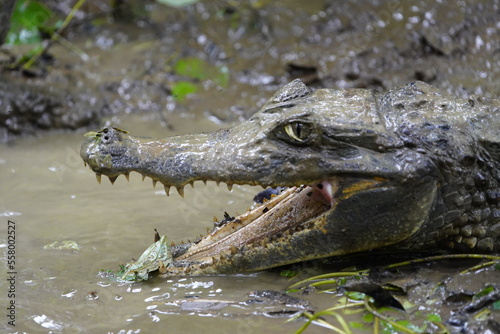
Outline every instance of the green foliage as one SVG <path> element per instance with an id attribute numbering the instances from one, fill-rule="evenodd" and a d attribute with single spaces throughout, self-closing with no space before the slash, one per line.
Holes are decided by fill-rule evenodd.
<path id="1" fill-rule="evenodd" d="M 482 297 L 487 295 L 495 290 L 493 286 L 489 286 L 487 287 L 475 295 L 474 294 L 474 299 L 478 299 Z"/>
<path id="2" fill-rule="evenodd" d="M 172 94 L 175 99 L 182 101 L 189 94 L 198 91 L 200 88 L 198 81 L 210 80 L 222 87 L 227 87 L 229 80 L 229 72 L 227 66 L 215 66 L 201 59 L 193 57 L 181 58 L 173 67 L 173 69 L 177 75 L 191 79 L 191 81 L 179 81 L 172 86 Z"/>
<path id="3" fill-rule="evenodd" d="M 228 70 L 226 66 L 216 66 L 212 65 L 201 59 L 192 57 L 188 57 L 179 60 L 174 66 L 174 71 L 179 75 L 188 77 L 197 80 L 205 80 L 209 79 L 213 81 L 222 87 L 226 87 L 228 83 L 229 79 L 229 74 Z"/>
<path id="4" fill-rule="evenodd" d="M 435 314 L 430 314 L 427 316 L 427 320 L 431 322 L 440 323 L 442 322 L 442 320 L 440 316 L 441 315 Z"/>
<path id="5" fill-rule="evenodd" d="M 54 13 L 42 3 L 34 0 L 19 0 L 16 3 L 11 20 L 11 26 L 5 43 L 9 45 L 28 44 L 33 44 L 41 42 L 40 32 L 52 33 L 57 26 L 48 24 L 50 18 L 54 17 Z"/>
<path id="6" fill-rule="evenodd" d="M 415 305 L 407 300 L 404 303 L 406 312 L 402 312 L 399 308 L 387 307 L 377 307 L 374 299 L 367 295 L 359 292 L 346 290 L 332 307 L 322 310 L 318 310 L 313 314 L 307 311 L 300 313 L 289 319 L 294 321 L 300 317 L 306 317 L 306 321 L 295 333 L 303 333 L 314 321 L 323 327 L 328 328 L 338 333 L 353 333 L 352 329 L 359 331 L 371 331 L 375 333 L 397 334 L 402 333 L 427 333 L 431 331 L 437 333 L 449 333 L 440 315 L 435 313 L 428 313 L 418 310 Z M 340 287 L 358 281 L 363 276 L 369 276 L 370 269 L 355 271 L 343 271 L 317 275 L 292 284 L 287 292 L 303 289 L 318 288 L 326 284 L 336 284 Z M 387 265 L 385 269 L 394 268 L 419 263 L 448 259 L 478 258 L 489 261 L 461 272 L 466 274 L 480 267 L 493 267 L 498 270 L 498 256 L 492 255 L 462 254 L 449 254 L 447 255 L 433 256 Z M 500 301 L 495 301 L 491 308 L 487 308 L 475 314 L 474 318 L 479 321 L 485 321 L 491 318 L 492 310 L 500 310 Z M 494 286 L 488 286 L 474 296 L 475 301 L 495 291 Z M 347 323 L 343 316 L 360 313 L 361 321 L 352 321 Z M 384 285 L 392 291 L 401 293 L 405 291 L 396 285 Z M 427 298 L 427 305 L 432 301 Z M 320 290 L 324 292 L 330 290 Z"/>
<path id="7" fill-rule="evenodd" d="M 173 96 L 176 100 L 183 101 L 188 94 L 193 93 L 197 91 L 197 88 L 193 83 L 184 81 L 180 81 L 173 84 L 171 88 L 171 92 Z"/>
<path id="8" fill-rule="evenodd" d="M 298 274 L 295 270 L 287 269 L 288 270 L 283 270 L 280 272 L 280 276 L 284 277 L 288 277 L 289 278 L 294 277 Z"/>

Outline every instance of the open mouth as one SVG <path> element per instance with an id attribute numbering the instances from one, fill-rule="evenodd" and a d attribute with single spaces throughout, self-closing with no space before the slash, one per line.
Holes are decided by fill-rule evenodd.
<path id="1" fill-rule="evenodd" d="M 183 253 L 175 258 L 176 261 L 201 261 L 224 253 L 233 254 L 239 251 L 243 246 L 252 245 L 265 247 L 273 238 L 286 236 L 306 228 L 308 223 L 332 207 L 335 200 L 333 196 L 337 188 L 337 180 L 330 180 L 311 186 L 297 186 L 286 188 L 276 195 L 272 195 L 270 199 L 264 199 L 263 204 L 258 204 L 251 210 L 234 218 L 226 219 L 221 223 L 216 225 L 213 230 Z"/>

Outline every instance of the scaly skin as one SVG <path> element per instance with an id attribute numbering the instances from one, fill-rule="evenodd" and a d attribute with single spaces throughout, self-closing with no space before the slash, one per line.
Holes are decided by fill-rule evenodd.
<path id="1" fill-rule="evenodd" d="M 91 134 L 80 150 L 82 158 L 98 176 L 105 174 L 113 183 L 117 176 L 135 171 L 165 185 L 166 193 L 172 185 L 183 195 L 183 186 L 196 180 L 278 187 L 289 187 L 278 196 L 249 212 L 219 226 L 201 240 L 177 249 L 172 263 L 161 271 L 166 275 L 197 275 L 258 270 L 301 261 L 376 249 L 386 252 L 417 252 L 447 250 L 474 252 L 500 252 L 500 101 L 474 97 L 464 101 L 421 82 L 411 83 L 383 94 L 361 89 L 339 90 L 320 89 L 312 92 L 297 79 L 278 91 L 261 110 L 246 121 L 229 129 L 216 132 L 156 139 L 134 138 L 124 131 L 111 127 Z"/>

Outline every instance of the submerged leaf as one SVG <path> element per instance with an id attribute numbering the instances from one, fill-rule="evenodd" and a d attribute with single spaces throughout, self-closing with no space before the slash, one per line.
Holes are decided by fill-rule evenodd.
<path id="1" fill-rule="evenodd" d="M 79 251 L 80 247 L 75 241 L 71 240 L 64 240 L 62 241 L 55 241 L 46 245 L 43 246 L 44 249 L 63 250 L 70 250 Z"/>

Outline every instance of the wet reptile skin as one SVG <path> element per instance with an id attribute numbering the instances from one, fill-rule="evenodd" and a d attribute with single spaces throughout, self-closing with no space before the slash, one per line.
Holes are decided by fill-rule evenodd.
<path id="1" fill-rule="evenodd" d="M 323 89 L 312 91 L 296 79 L 281 89 L 250 119 L 229 129 L 195 135 L 184 135 L 158 139 L 134 138 L 122 130 L 110 127 L 90 134 L 81 149 L 81 156 L 96 174 L 109 176 L 113 182 L 117 176 L 135 171 L 163 183 L 167 193 L 172 185 L 182 193 L 184 185 L 198 180 L 257 185 L 265 187 L 310 185 L 290 192 L 290 201 L 280 199 L 275 208 L 260 209 L 261 220 L 239 217 L 222 227 L 218 226 L 197 245 L 186 245 L 166 271 L 166 275 L 219 273 L 262 269 L 305 260 L 372 250 L 396 252 L 421 252 L 447 250 L 459 252 L 500 252 L 500 101 L 475 97 L 464 100 L 438 90 L 422 82 L 413 82 L 384 94 L 362 89 L 335 90 Z M 246 220 L 256 220 L 241 230 L 237 225 Z M 212 242 L 214 231 L 225 235 Z M 329 197 L 324 189 L 333 189 Z M 230 228 L 238 230 L 231 236 Z"/>

